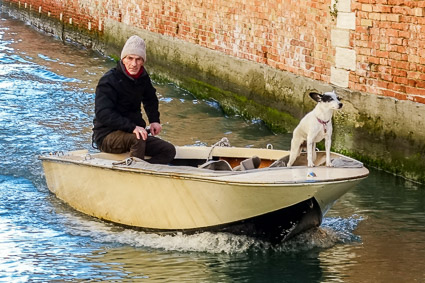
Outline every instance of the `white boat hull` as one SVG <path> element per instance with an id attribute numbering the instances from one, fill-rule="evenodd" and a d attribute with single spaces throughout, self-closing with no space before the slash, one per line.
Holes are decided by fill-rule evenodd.
<path id="1" fill-rule="evenodd" d="M 304 221 L 307 226 L 315 226 L 320 225 L 322 217 L 335 201 L 369 174 L 366 168 L 349 168 L 347 174 L 347 168 L 329 168 L 321 166 L 314 168 L 303 167 L 256 169 L 243 172 L 218 172 L 194 168 L 187 171 L 178 169 L 188 167 L 157 165 L 150 165 L 144 162 L 131 166 L 123 165 L 114 165 L 115 160 L 124 156 L 102 154 L 98 156 L 80 152 L 72 152 L 62 156 L 54 155 L 41 157 L 48 187 L 59 198 L 77 210 L 98 218 L 120 224 L 152 231 L 181 231 L 192 232 L 209 230 L 216 231 L 227 231 L 238 234 L 246 234 L 279 240 L 288 237 L 299 221 L 304 217 Z M 340 174 L 339 179 L 335 176 L 330 182 L 328 174 Z M 314 171 L 315 180 L 306 176 Z M 189 149 L 184 147 L 179 153 L 185 152 Z M 250 155 L 249 149 L 240 149 Z M 289 230 L 283 234 L 278 232 L 283 230 Z M 284 220 L 286 214 L 289 220 Z"/>

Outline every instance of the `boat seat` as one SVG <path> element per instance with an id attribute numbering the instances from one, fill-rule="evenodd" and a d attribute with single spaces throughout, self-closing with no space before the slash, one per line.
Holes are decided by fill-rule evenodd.
<path id="1" fill-rule="evenodd" d="M 240 162 L 240 165 L 237 166 L 232 170 L 237 171 L 242 171 L 255 169 L 259 168 L 259 167 L 261 163 L 261 159 L 257 156 L 253 156 L 253 157 L 246 159 Z"/>
<path id="2" fill-rule="evenodd" d="M 340 168 L 361 168 L 364 166 L 362 162 L 352 159 L 339 158 L 335 158 L 330 160 L 333 167 Z"/>
<path id="3" fill-rule="evenodd" d="M 269 167 L 286 167 L 289 160 L 290 155 L 287 155 L 273 162 Z"/>
<path id="4" fill-rule="evenodd" d="M 230 165 L 227 161 L 223 160 L 210 160 L 201 165 L 199 165 L 199 168 L 204 169 L 206 169 L 218 171 L 233 171 L 232 167 Z"/>

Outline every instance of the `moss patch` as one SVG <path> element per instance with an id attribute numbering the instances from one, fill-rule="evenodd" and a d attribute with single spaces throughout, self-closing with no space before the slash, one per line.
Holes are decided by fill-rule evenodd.
<path id="1" fill-rule="evenodd" d="M 387 130 L 382 124 L 381 118 L 374 119 L 368 118 L 363 120 L 364 126 L 356 128 L 346 122 L 346 126 L 338 124 L 334 133 L 334 143 L 335 151 L 359 160 L 370 166 L 395 174 L 420 183 L 425 183 L 425 145 L 413 140 L 411 136 L 404 137 L 391 130 Z"/>
<path id="2" fill-rule="evenodd" d="M 184 78 L 177 84 L 181 87 L 189 91 L 196 97 L 200 99 L 212 99 L 218 102 L 226 115 L 239 115 L 246 120 L 261 119 L 273 132 L 280 133 L 286 133 L 290 132 L 295 128 L 299 121 L 289 114 L 260 104 L 242 95 L 220 89 L 204 82 L 191 78 Z M 160 82 L 165 82 L 170 80 L 167 77 L 156 74 L 151 77 Z"/>

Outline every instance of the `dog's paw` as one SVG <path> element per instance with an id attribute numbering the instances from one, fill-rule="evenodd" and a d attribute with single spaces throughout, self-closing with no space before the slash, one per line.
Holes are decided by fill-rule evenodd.
<path id="1" fill-rule="evenodd" d="M 330 164 L 326 164 L 326 167 L 334 167 L 333 164 L 329 163 Z"/>

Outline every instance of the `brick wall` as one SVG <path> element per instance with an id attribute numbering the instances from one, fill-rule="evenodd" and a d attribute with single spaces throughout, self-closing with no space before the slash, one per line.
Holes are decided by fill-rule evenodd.
<path id="1" fill-rule="evenodd" d="M 173 37 L 233 56 L 269 65 L 275 68 L 320 81 L 351 89 L 398 99 L 425 103 L 425 1 L 405 0 L 314 0 L 302 1 L 288 0 L 252 1 L 240 0 L 136 0 L 132 1 L 116 0 L 96 1 L 84 0 L 29 0 L 25 1 L 7 0 L 24 9 L 30 9 L 61 20 L 67 24 L 102 33 L 105 20 L 110 19 L 157 33 Z"/>
<path id="2" fill-rule="evenodd" d="M 394 97 L 402 100 L 407 99 L 419 102 L 425 103 L 425 1 L 379 0 L 358 0 L 353 2 L 352 9 L 356 14 L 356 28 L 351 37 L 356 55 L 357 69 L 350 73 L 350 79 L 349 88 L 382 95 Z"/>

